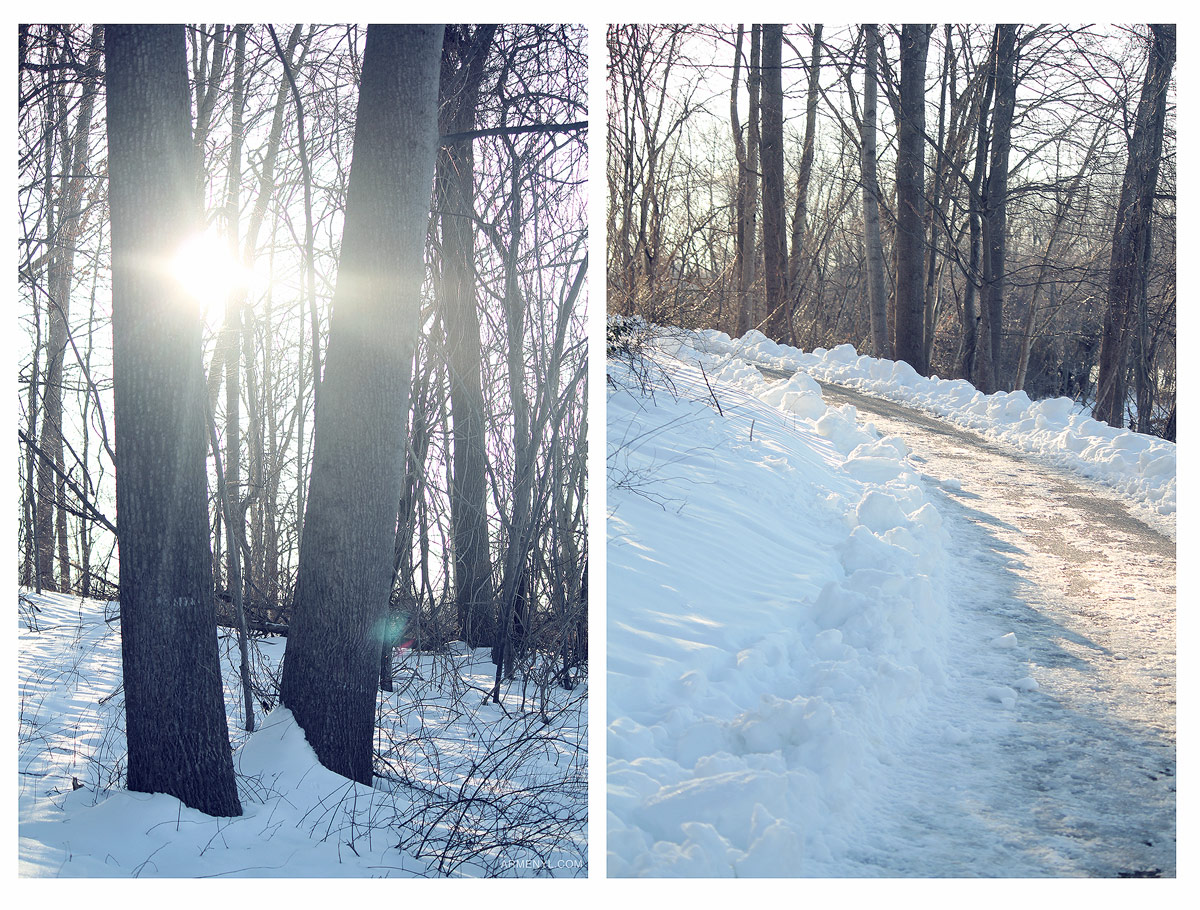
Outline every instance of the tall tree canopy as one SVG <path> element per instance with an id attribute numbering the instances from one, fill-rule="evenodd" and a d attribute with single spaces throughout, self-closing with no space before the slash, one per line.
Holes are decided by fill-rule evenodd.
<path id="1" fill-rule="evenodd" d="M 1157 26 L 977 25 L 786 26 L 763 26 L 762 71 L 746 59 L 745 35 L 760 26 L 612 26 L 609 30 L 609 310 L 667 324 L 760 332 L 806 349 L 850 343 L 861 352 L 905 360 L 919 372 L 969 379 L 984 391 L 1022 389 L 1034 397 L 1066 394 L 1091 407 L 1097 399 L 1097 376 L 1144 431 L 1173 437 L 1175 393 L 1175 95 Z M 1148 162 L 1153 119 L 1138 95 L 1156 100 L 1161 117 L 1161 165 L 1146 205 L 1122 205 L 1126 160 Z M 754 145 L 755 110 L 762 115 L 762 230 L 747 218 L 755 209 L 745 174 Z M 1131 294 L 1123 304 L 1110 303 L 1110 277 L 1125 274 L 1113 258 L 1139 263 L 1146 280 L 1117 278 Z M 644 235 L 653 239 L 655 281 L 646 282 L 635 254 Z M 785 236 L 790 236 L 789 275 L 781 282 L 772 267 Z M 1117 210 L 1144 212 L 1148 227 L 1114 236 L 1114 226 L 1135 224 Z M 640 163 L 654 161 L 654 181 L 644 180 Z M 781 73 L 778 92 L 768 81 Z"/>

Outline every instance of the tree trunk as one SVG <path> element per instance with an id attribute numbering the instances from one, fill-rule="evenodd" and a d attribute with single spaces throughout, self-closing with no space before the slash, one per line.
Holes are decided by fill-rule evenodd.
<path id="1" fill-rule="evenodd" d="M 525 307 L 518 284 L 518 261 L 523 223 L 521 173 L 524 162 L 506 136 L 505 140 L 512 163 L 510 199 L 509 242 L 505 257 L 505 285 L 504 306 L 507 346 L 508 389 L 513 411 L 513 469 L 509 533 L 500 590 L 501 602 L 501 619 L 493 649 L 493 660 L 496 666 L 496 682 L 492 699 L 499 701 L 499 683 L 502 672 L 506 668 L 505 655 L 509 655 L 507 670 L 511 674 L 513 621 L 522 600 L 528 569 L 528 552 L 533 530 L 532 510 L 535 462 L 538 440 L 531 430 L 530 406 L 525 388 Z"/>
<path id="2" fill-rule="evenodd" d="M 786 288 L 787 239 L 784 209 L 783 102 L 782 87 L 782 25 L 763 25 L 761 123 L 762 189 L 765 293 L 767 314 L 763 332 L 775 341 L 784 342 L 788 340 L 790 319 Z"/>
<path id="3" fill-rule="evenodd" d="M 990 370 L 986 372 L 980 364 L 976 386 L 986 394 L 995 391 L 1002 386 L 1003 316 L 1007 238 L 1007 190 L 1011 127 L 1014 113 L 1016 85 L 1016 25 L 997 25 L 995 32 L 995 88 L 991 148 L 987 184 L 984 238 L 983 286 L 980 303 L 989 332 Z"/>
<path id="4" fill-rule="evenodd" d="M 87 165 L 90 129 L 99 80 L 98 74 L 104 30 L 97 25 L 92 32 L 88 58 L 88 75 L 84 81 L 75 128 L 69 136 L 65 125 L 66 109 L 60 109 L 59 118 L 63 125 L 60 143 L 61 176 L 58 185 L 59 209 L 47 274 L 49 314 L 45 380 L 42 398 L 43 413 L 40 446 L 53 457 L 53 463 L 43 459 L 39 463 L 35 521 L 41 587 L 50 590 L 70 591 L 70 573 L 67 544 L 64 477 L 65 469 L 62 411 L 63 376 L 65 353 L 68 342 L 71 294 L 73 286 L 75 248 L 82 232 L 82 206 L 84 186 L 88 181 L 82 174 Z M 55 572 L 56 548 L 60 571 Z"/>
<path id="5" fill-rule="evenodd" d="M 864 228 L 864 243 L 866 254 L 869 317 L 875 357 L 889 359 L 893 357 L 887 320 L 887 294 L 879 215 L 879 192 L 877 174 L 877 153 L 876 148 L 877 72 L 879 49 L 878 25 L 873 24 L 864 25 L 866 41 L 866 70 L 862 119 L 862 153 Z"/>
<path id="6" fill-rule="evenodd" d="M 221 686 L 207 511 L 205 388 L 201 358 L 199 307 L 185 292 L 142 264 L 167 259 L 199 224 L 183 26 L 109 26 L 106 35 L 109 168 L 113 263 L 113 339 L 117 510 L 120 545 L 120 593 L 129 789 L 167 793 L 210 815 L 240 815 Z"/>
<path id="7" fill-rule="evenodd" d="M 284 51 L 272 26 L 267 26 L 283 67 L 296 109 L 297 143 L 303 174 L 303 189 L 305 220 L 304 262 L 311 337 L 310 369 L 308 373 L 312 383 L 314 411 L 319 401 L 322 378 L 322 360 L 320 340 L 320 323 L 316 289 L 315 242 L 312 202 L 313 177 L 305 131 L 305 118 L 303 102 L 290 59 L 291 50 Z M 306 508 L 303 479 L 307 473 L 307 464 L 304 457 L 305 423 L 304 391 L 306 384 L 305 370 L 301 369 L 297 384 L 297 470 L 301 479 L 297 499 L 297 516 L 306 515 Z M 302 521 L 298 531 L 301 541 L 306 528 Z M 301 346 L 303 342 L 304 329 L 301 325 Z M 309 41 L 313 35 L 310 27 Z"/>
<path id="8" fill-rule="evenodd" d="M 978 384 L 980 375 L 991 373 L 991 335 L 984 328 L 978 296 L 982 283 L 980 264 L 980 252 L 982 244 L 984 201 L 980 198 L 986 172 L 989 137 L 988 127 L 992 96 L 995 88 L 995 71 L 989 62 L 989 74 L 986 80 L 984 93 L 978 105 L 974 170 L 968 183 L 969 261 L 966 277 L 967 282 L 964 294 L 962 376 L 972 382 Z"/>
<path id="9" fill-rule="evenodd" d="M 748 283 L 745 279 L 754 262 L 753 207 L 750 191 L 751 175 L 747 151 L 738 113 L 738 96 L 741 85 L 741 65 L 744 31 L 744 25 L 738 24 L 736 37 L 733 72 L 730 91 L 730 120 L 738 169 L 734 209 L 734 279 L 737 296 L 737 303 L 732 334 L 735 338 L 743 336 L 750 327 L 750 303 L 748 293 Z M 750 102 L 753 109 L 753 97 Z"/>
<path id="10" fill-rule="evenodd" d="M 1023 389 L 1026 381 L 1035 323 L 1038 312 L 1038 305 L 1042 291 L 1046 284 L 1062 226 L 1070 212 L 1078 190 L 1088 172 L 1099 149 L 1104 128 L 1102 124 L 1097 128 L 1082 164 L 1061 194 L 1056 209 L 1045 251 L 1023 320 L 1019 342 L 1018 364 L 1014 390 Z"/>
<path id="11" fill-rule="evenodd" d="M 245 289 L 235 288 L 230 292 L 226 302 L 222 343 L 226 347 L 225 365 L 226 410 L 225 415 L 225 463 L 224 486 L 231 505 L 237 502 L 241 495 L 241 435 L 239 350 L 241 338 L 241 310 L 244 303 Z M 236 36 L 232 108 L 232 132 L 226 202 L 226 218 L 229 245 L 234 259 L 238 259 L 240 203 L 242 132 L 242 110 L 244 99 L 245 24 L 235 27 Z M 228 547 L 225 580 L 231 595 L 234 576 L 241 575 L 236 545 L 244 533 L 241 509 L 230 508 L 225 511 Z"/>
<path id="12" fill-rule="evenodd" d="M 896 257 L 897 261 L 895 351 L 896 358 L 907 362 L 919 373 L 926 373 L 924 334 L 924 291 L 925 175 L 924 148 L 925 114 L 924 86 L 927 54 L 931 25 L 904 25 L 901 39 L 900 118 L 897 155 Z"/>
<path id="13" fill-rule="evenodd" d="M 757 225 L 759 150 L 759 100 L 761 76 L 761 26 L 752 24 L 750 58 L 748 68 L 748 86 L 749 96 L 747 136 L 744 161 L 739 157 L 739 191 L 741 204 L 738 213 L 738 237 L 740 242 L 737 267 L 738 294 L 737 337 L 743 337 L 754 324 L 754 309 L 752 292 L 757 264 Z M 735 74 L 733 93 L 735 99 L 737 90 Z M 736 106 L 732 114 L 736 121 Z"/>
<path id="14" fill-rule="evenodd" d="M 1149 232 L 1163 139 L 1167 92 L 1175 59 L 1176 29 L 1174 25 L 1152 25 L 1152 43 L 1144 86 L 1139 102 L 1114 227 L 1106 310 L 1102 330 L 1095 418 L 1116 427 L 1123 427 L 1127 388 L 1127 360 L 1140 297 L 1144 292 L 1149 256 Z"/>
<path id="15" fill-rule="evenodd" d="M 944 175 L 946 170 L 945 158 L 938 155 L 933 171 L 933 183 L 930 199 L 933 214 L 929 219 L 929 237 L 926 276 L 924 339 L 924 361 L 931 365 L 934 351 L 935 337 L 940 308 L 939 282 L 941 271 L 938 263 L 939 227 L 943 190 Z M 938 111 L 938 129 L 936 148 L 942 151 L 945 147 L 947 99 L 953 50 L 951 25 L 947 23 L 944 27 L 945 42 Z"/>
<path id="16" fill-rule="evenodd" d="M 461 635 L 469 647 L 487 647 L 495 644 L 496 622 L 492 588 L 486 498 L 485 416 L 481 374 L 482 358 L 475 278 L 474 175 L 473 139 L 467 138 L 441 148 L 436 164 L 436 190 L 442 237 L 440 297 L 447 342 L 453 436 L 453 465 L 450 501 L 454 550 L 455 598 Z M 465 26 L 453 26 L 446 31 L 441 64 L 441 132 L 450 134 L 474 130 L 478 95 L 486 60 L 496 29 L 489 24 L 468 37 Z"/>
<path id="17" fill-rule="evenodd" d="M 324 377 L 317 406 L 312 476 L 281 690 L 282 702 L 291 709 L 321 762 L 331 770 L 365 784 L 371 784 L 374 716 L 386 611 L 391 588 L 397 507 L 403 468 L 403 429 L 410 393 L 412 356 L 419 327 L 420 291 L 424 275 L 423 255 L 437 141 L 437 93 L 443 26 L 371 26 L 367 33 L 344 230 Z"/>
<path id="18" fill-rule="evenodd" d="M 790 306 L 794 308 L 797 302 L 796 298 L 802 251 L 807 226 L 808 196 L 815 146 L 816 118 L 820 76 L 823 26 L 818 24 L 814 26 L 812 54 L 808 74 L 805 129 L 797 181 L 797 196 L 793 215 L 788 266 L 788 286 Z"/>

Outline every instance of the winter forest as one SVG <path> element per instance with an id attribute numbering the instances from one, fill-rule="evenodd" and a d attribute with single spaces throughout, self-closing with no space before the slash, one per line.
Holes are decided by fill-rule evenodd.
<path id="1" fill-rule="evenodd" d="M 1100 420 L 1175 439 L 1176 360 L 1174 26 L 771 26 L 628 25 L 608 29 L 610 119 L 607 137 L 607 264 L 610 310 L 659 324 L 721 329 L 736 338 L 755 327 L 773 340 L 807 349 L 851 343 L 861 352 L 906 361 L 922 375 L 969 379 L 980 391 L 1026 390 L 1032 399 L 1063 394 L 1088 403 Z"/>
<path id="2" fill-rule="evenodd" d="M 1175 24 L 611 24 L 589 7 L 586 24 L 30 24 L 17 26 L 17 295 L 13 336 L 17 647 L 19 878 L 772 878 L 992 880 L 1000 891 L 1044 878 L 1177 877 L 1177 53 Z M 603 257 L 597 311 L 588 267 L 592 243 Z M 589 701 L 598 658 L 602 699 Z"/>
<path id="3" fill-rule="evenodd" d="M 22 821 L 75 820 L 114 788 L 176 798 L 199 818 L 294 812 L 309 852 L 281 842 L 280 874 L 586 874 L 587 510 L 587 62 L 583 27 L 237 25 L 131 26 L 20 25 L 18 39 L 19 523 L 22 653 Z M 237 859 L 184 860 L 185 845 L 118 856 L 60 852 L 52 834 L 31 833 L 24 874 L 220 874 Z M 270 786 L 250 765 L 279 759 L 254 730 L 285 743 L 298 724 L 328 780 L 300 760 L 296 787 Z M 92 671 L 64 679 L 52 631 L 69 625 Z M 330 784 L 312 810 L 300 793 L 315 780 Z"/>

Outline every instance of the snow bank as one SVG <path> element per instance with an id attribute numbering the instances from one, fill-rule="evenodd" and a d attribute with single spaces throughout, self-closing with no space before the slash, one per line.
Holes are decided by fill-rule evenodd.
<path id="1" fill-rule="evenodd" d="M 815 381 L 803 374 L 769 386 L 755 369 L 723 355 L 700 352 L 676 338 L 657 340 L 650 355 L 671 381 L 650 389 L 619 361 L 611 361 L 608 403 L 608 875 L 743 876 L 816 874 L 844 851 L 858 806 L 884 773 L 893 743 L 905 736 L 932 688 L 944 684 L 947 537 L 901 441 L 858 428 L 853 407 L 828 408 Z"/>
<path id="2" fill-rule="evenodd" d="M 385 793 L 345 779 L 321 766 L 289 710 L 279 707 L 269 714 L 236 755 L 244 815 L 236 819 L 217 819 L 183 805 L 178 799 L 161 793 L 149 794 L 116 789 L 97 802 L 95 794 L 82 787 L 61 797 L 59 813 L 43 803 L 21 826 L 21 874 L 95 877 L 118 875 L 141 877 L 249 874 L 257 876 L 362 875 L 356 863 L 340 862 L 341 851 L 354 858 L 350 843 L 386 862 L 383 843 L 370 844 L 372 832 L 390 800 Z M 301 868 L 286 860 L 302 850 L 307 861 Z M 390 862 L 398 869 L 406 860 L 416 869 L 410 857 L 397 856 Z M 382 842 L 381 831 L 373 839 Z"/>
<path id="3" fill-rule="evenodd" d="M 1111 427 L 1088 416 L 1069 397 L 1031 401 L 1023 391 L 983 394 L 966 381 L 922 377 L 905 362 L 882 360 L 859 354 L 848 344 L 829 350 L 819 348 L 809 353 L 771 341 L 755 329 L 736 340 L 721 332 L 707 330 L 696 333 L 696 346 L 712 354 L 726 355 L 774 369 L 803 371 L 809 375 L 922 409 L 977 432 L 982 436 L 1028 452 L 1101 483 L 1163 515 L 1172 516 L 1176 513 L 1176 444 L 1159 438 Z"/>
<path id="4" fill-rule="evenodd" d="M 214 818 L 187 807 L 172 796 L 123 790 L 125 745 L 118 606 L 58 594 L 19 595 L 18 872 L 23 877 L 381 877 L 586 875 L 586 683 L 571 692 L 549 686 L 544 718 L 532 693 L 523 699 L 520 678 L 504 694 L 505 706 L 481 703 L 494 671 L 487 648 L 473 651 L 456 642 L 445 654 L 402 653 L 396 660 L 397 689 L 381 698 L 377 747 L 385 773 L 367 788 L 322 767 L 290 711 L 277 705 L 250 735 L 242 730 L 237 646 L 227 637 L 221 638 L 225 694 L 242 817 Z M 253 673 L 277 678 L 284 639 L 262 639 L 252 648 Z"/>

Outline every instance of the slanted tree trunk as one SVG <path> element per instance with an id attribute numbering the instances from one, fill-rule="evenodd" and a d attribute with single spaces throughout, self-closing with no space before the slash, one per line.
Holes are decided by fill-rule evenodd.
<path id="1" fill-rule="evenodd" d="M 251 309 L 243 307 L 242 355 L 247 381 L 248 398 L 251 402 L 262 401 L 262 407 L 252 407 L 248 442 L 253 453 L 251 483 L 258 494 L 255 500 L 252 527 L 254 557 L 249 564 L 246 577 L 256 584 L 268 604 L 277 606 L 279 597 L 279 551 L 276 512 L 281 470 L 284 454 L 280 450 L 280 430 L 277 410 L 268 403 L 273 402 L 275 383 L 270 345 L 265 345 L 260 382 L 255 367 L 255 315 Z M 275 191 L 275 169 L 282 137 L 286 104 L 291 87 L 285 78 L 278 85 L 266 153 L 260 166 L 257 193 L 242 246 L 242 260 L 249 269 L 257 257 L 258 237 Z M 298 23 L 291 31 L 283 57 L 291 65 L 301 64 L 309 46 L 304 45 L 297 63 L 292 62 L 301 37 L 302 26 Z M 263 324 L 271 325 L 271 290 L 269 287 L 264 304 Z"/>
<path id="2" fill-rule="evenodd" d="M 1018 361 L 1016 378 L 1013 386 L 1014 390 L 1023 389 L 1026 381 L 1030 354 L 1033 342 L 1035 321 L 1038 314 L 1038 305 L 1042 292 L 1046 285 L 1062 226 L 1071 210 L 1081 184 L 1091 168 L 1096 154 L 1099 150 L 1106 127 L 1102 124 L 1097 127 L 1080 168 L 1059 195 L 1046 247 L 1022 322 L 1019 344 Z"/>
<path id="3" fill-rule="evenodd" d="M 205 173 L 203 164 L 205 148 L 211 129 L 217 101 L 225 71 L 228 36 L 225 24 L 216 24 L 211 39 L 203 26 L 197 26 L 193 49 L 193 63 L 196 119 L 194 127 L 193 138 L 197 152 L 197 179 L 202 188 Z M 212 49 L 211 62 L 208 55 L 210 45 Z"/>
<path id="4" fill-rule="evenodd" d="M 802 151 L 797 180 L 797 196 L 793 215 L 788 266 L 788 288 L 791 307 L 795 308 L 803 246 L 807 225 L 808 196 L 815 146 L 817 102 L 819 97 L 819 82 L 821 66 L 823 26 L 817 23 L 814 27 L 812 53 L 809 66 L 806 105 L 805 131 L 802 143 Z"/>
<path id="5" fill-rule="evenodd" d="M 392 584 L 397 507 L 403 470 L 403 431 L 410 393 L 412 357 L 418 332 L 424 249 L 437 141 L 437 93 L 443 26 L 371 26 L 367 31 L 344 230 L 323 379 L 317 405 L 312 476 L 281 690 L 282 703 L 292 710 L 320 761 L 331 770 L 365 784 L 371 784 L 374 717 L 386 613 Z"/>
<path id="6" fill-rule="evenodd" d="M 113 287 L 113 346 L 116 450 L 116 480 L 123 672 L 128 750 L 127 780 L 130 790 L 167 793 L 210 815 L 240 815 L 221 686 L 207 509 L 205 386 L 201 357 L 199 305 L 179 287 L 145 264 L 168 259 L 199 223 L 183 26 L 108 26 L 105 36 Z"/>
<path id="7" fill-rule="evenodd" d="M 36 507 L 36 535 L 41 588 L 51 590 L 70 591 L 71 577 L 67 539 L 64 478 L 66 473 L 64 454 L 62 400 L 65 352 L 68 342 L 71 294 L 75 278 L 74 263 L 75 249 L 84 228 L 82 207 L 85 186 L 89 181 L 83 174 L 87 167 L 89 138 L 94 105 L 99 85 L 99 66 L 104 30 L 97 25 L 92 31 L 85 77 L 73 134 L 66 131 L 66 110 L 60 110 L 61 136 L 59 149 L 61 173 L 58 183 L 59 210 L 47 272 L 49 311 L 45 379 L 42 397 L 43 414 L 40 446 L 53 458 L 53 462 L 43 459 L 39 462 Z M 54 570 L 56 549 L 58 558 L 58 573 Z"/>
<path id="8" fill-rule="evenodd" d="M 782 92 L 782 25 L 765 24 L 763 28 L 762 51 L 761 145 L 765 301 L 767 314 L 763 332 L 775 341 L 783 342 L 788 339 L 790 318 L 787 296 L 787 230 L 784 213 L 783 97 Z"/>
<path id="9" fill-rule="evenodd" d="M 1114 227 L 1106 310 L 1102 330 L 1095 418 L 1116 427 L 1123 427 L 1127 392 L 1127 362 L 1140 299 L 1144 292 L 1149 260 L 1149 238 L 1153 199 L 1157 183 L 1165 122 L 1166 98 L 1175 58 L 1176 30 L 1174 25 L 1151 25 L 1152 43 L 1144 86 L 1138 105 Z"/>
<path id="10" fill-rule="evenodd" d="M 864 219 L 864 243 L 866 254 L 869 317 L 875 357 L 891 359 L 893 355 L 887 318 L 887 294 L 879 215 L 879 191 L 877 173 L 876 127 L 878 88 L 877 72 L 879 49 L 878 25 L 873 24 L 864 25 L 866 44 L 866 69 L 861 127 Z"/>
<path id="11" fill-rule="evenodd" d="M 302 479 L 308 471 L 304 453 L 305 419 L 304 392 L 308 379 L 312 382 L 314 409 L 319 401 L 322 378 L 322 365 L 320 323 L 316 289 L 315 240 L 312 196 L 313 180 L 309 149 L 305 131 L 305 115 L 303 103 L 290 58 L 291 50 L 284 51 L 272 26 L 268 25 L 268 29 L 284 70 L 296 109 L 297 143 L 303 174 L 303 189 L 305 220 L 304 262 L 310 324 L 311 349 L 309 371 L 300 370 L 297 383 L 297 470 Z M 297 497 L 297 516 L 306 515 L 304 485 L 301 481 Z M 306 529 L 302 521 L 298 532 L 301 538 Z M 301 346 L 303 342 L 304 329 L 301 325 Z M 312 31 L 310 26 L 309 39 L 311 43 Z"/>
<path id="12" fill-rule="evenodd" d="M 925 114 L 924 86 L 928 45 L 932 26 L 925 25 L 904 25 L 901 38 L 900 115 L 897 157 L 896 256 L 897 262 L 895 347 L 895 358 L 908 362 L 919 373 L 926 373 L 924 334 L 924 290 L 925 174 L 924 149 Z"/>
<path id="13" fill-rule="evenodd" d="M 243 258 L 247 265 L 252 265 L 257 245 L 257 237 L 274 192 L 274 175 L 282 134 L 286 102 L 290 88 L 286 78 L 278 86 L 271 128 L 266 152 L 259 170 L 258 194 L 250 218 L 244 249 Z M 215 347 L 209 371 L 209 384 L 208 391 L 210 407 L 215 411 L 220 382 L 224 374 L 224 361 L 226 354 L 226 345 L 220 344 Z M 297 24 L 291 33 L 286 51 L 281 51 L 281 57 L 290 62 L 301 34 L 302 26 Z"/>
<path id="14" fill-rule="evenodd" d="M 513 411 L 513 470 L 509 532 L 500 589 L 501 609 L 500 625 L 493 649 L 493 660 L 496 666 L 496 683 L 493 690 L 493 699 L 499 702 L 499 682 L 506 665 L 510 672 L 514 618 L 524 602 L 528 569 L 528 554 L 534 527 L 533 505 L 538 434 L 531 433 L 531 409 L 525 387 L 525 304 L 519 289 L 518 274 L 521 232 L 523 227 L 522 182 L 523 157 L 517 154 L 510 138 L 504 138 L 512 165 L 510 200 L 509 241 L 505 254 L 505 283 L 504 306 L 507 346 L 508 389 Z"/>

